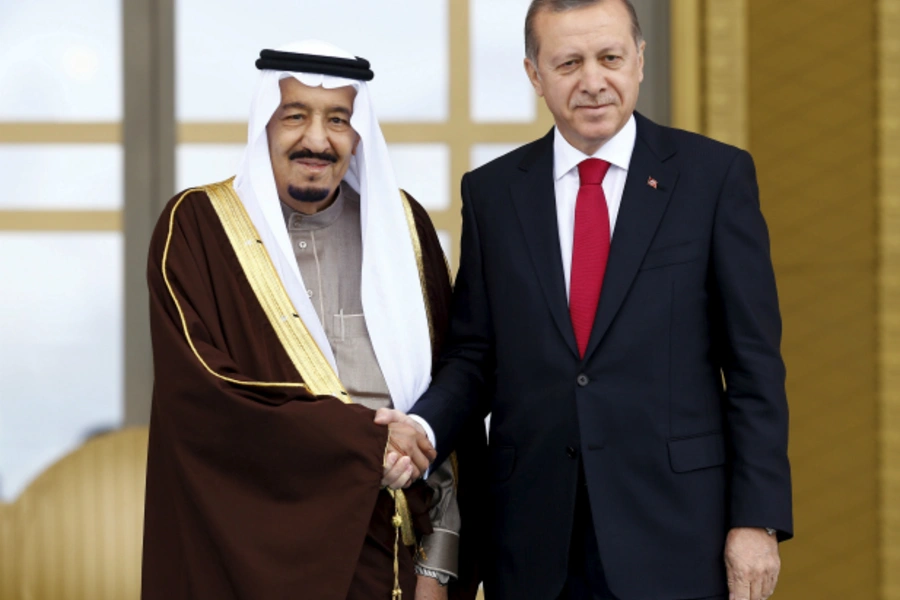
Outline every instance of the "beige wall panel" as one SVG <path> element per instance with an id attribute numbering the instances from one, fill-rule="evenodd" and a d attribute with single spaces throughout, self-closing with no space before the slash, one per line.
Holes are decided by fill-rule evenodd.
<path id="1" fill-rule="evenodd" d="M 0 143 L 33 143 L 37 144 L 48 143 L 119 143 L 121 139 L 121 125 L 117 123 L 70 123 L 20 122 L 16 123 L 6 122 L 0 122 Z"/>
<path id="2" fill-rule="evenodd" d="M 749 85 L 748 121 L 749 143 L 757 163 L 763 208 L 770 227 L 785 329 L 783 349 L 788 369 L 788 390 L 792 413 L 790 450 L 795 480 L 795 523 L 797 539 L 782 547 L 784 568 L 777 597 L 831 599 L 877 599 L 879 586 L 878 392 L 877 285 L 876 75 L 875 0 L 834 0 L 830 2 L 754 0 L 747 5 Z"/>
<path id="3" fill-rule="evenodd" d="M 747 77 L 747 35 L 746 20 L 748 0 L 714 0 L 705 2 L 704 22 L 705 44 L 705 67 L 704 133 L 715 139 L 746 149 L 748 144 L 747 128 L 748 118 Z"/>
<path id="4" fill-rule="evenodd" d="M 139 598 L 141 545 L 147 440 L 146 428 L 122 430 L 95 438 L 51 467 L 26 489 L 17 501 L 20 562 L 20 593 L 16 600 L 126 600 Z"/>
<path id="5" fill-rule="evenodd" d="M 702 0 L 670 0 L 669 8 L 671 17 L 670 28 L 671 28 L 670 83 L 672 126 L 678 128 L 700 133 L 704 131 L 703 125 L 702 70 L 702 48 L 703 44 L 702 25 Z"/>
<path id="6" fill-rule="evenodd" d="M 17 600 L 16 593 L 18 558 L 19 552 L 16 545 L 15 532 L 15 510 L 14 505 L 0 503 L 0 600 Z"/>
<path id="7" fill-rule="evenodd" d="M 0 210 L 0 232 L 9 231 L 120 231 L 122 227 L 122 213 L 118 211 L 69 211 L 55 210 L 33 211 L 8 211 Z"/>
<path id="8" fill-rule="evenodd" d="M 852 263 L 875 260 L 876 186 L 876 50 L 873 37 L 874 15 L 872 0 L 862 4 L 849 0 L 819 3 L 760 0 L 751 4 L 749 45 L 751 73 L 750 82 L 751 107 L 750 136 L 759 172 L 763 205 L 771 227 L 775 259 L 779 265 Z M 840 56 L 840 60 L 822 59 Z"/>
<path id="9" fill-rule="evenodd" d="M 880 254 L 881 258 L 879 306 L 880 310 L 881 388 L 881 460 L 882 552 L 881 563 L 883 600 L 900 600 L 900 0 L 880 0 L 878 4 L 880 51 L 879 75 L 879 101 L 881 114 L 879 119 L 880 175 Z"/>
<path id="10" fill-rule="evenodd" d="M 788 368 L 788 392 L 791 403 L 791 455 L 794 471 L 795 512 L 797 539 L 782 547 L 786 552 L 815 560 L 830 548 L 836 552 L 862 539 L 875 539 L 877 440 L 873 434 L 878 418 L 877 407 L 872 400 L 876 394 L 875 331 L 871 326 L 874 289 L 868 284 L 872 275 L 858 269 L 816 271 L 811 269 L 806 273 L 779 272 L 779 283 L 784 324 L 783 352 Z M 854 525 L 845 536 L 833 534 L 850 518 L 844 512 L 853 512 Z M 841 293 L 848 288 L 863 288 L 858 300 Z M 794 562 L 787 562 L 785 574 L 787 580 L 796 575 Z"/>

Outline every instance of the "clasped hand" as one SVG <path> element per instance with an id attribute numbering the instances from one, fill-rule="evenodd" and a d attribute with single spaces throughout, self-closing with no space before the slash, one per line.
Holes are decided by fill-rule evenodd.
<path id="1" fill-rule="evenodd" d="M 389 426 L 389 437 L 385 453 L 382 486 L 397 489 L 405 488 L 423 475 L 437 454 L 421 425 L 407 415 L 394 409 L 380 408 L 376 413 L 375 420 L 377 424 Z"/>

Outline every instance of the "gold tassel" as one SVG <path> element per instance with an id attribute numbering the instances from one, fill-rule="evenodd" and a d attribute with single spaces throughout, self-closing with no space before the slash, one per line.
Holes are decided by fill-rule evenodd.
<path id="1" fill-rule="evenodd" d="M 402 524 L 402 518 L 399 511 L 399 508 L 395 502 L 395 514 L 392 521 L 395 528 L 394 561 L 394 588 L 392 592 L 392 599 L 402 599 L 402 590 L 399 583 L 399 541 Z"/>
<path id="2" fill-rule="evenodd" d="M 399 584 L 399 543 L 402 536 L 404 545 L 413 547 L 416 543 L 415 533 L 413 528 L 411 516 L 405 494 L 402 490 L 394 490 L 388 489 L 388 491 L 395 501 L 395 513 L 392 519 L 392 523 L 395 529 L 394 560 L 394 589 L 392 593 L 392 598 L 397 599 L 402 598 L 402 591 Z"/>
<path id="3" fill-rule="evenodd" d="M 402 534 L 402 539 L 405 546 L 413 546 L 417 543 L 412 521 L 411 515 L 405 494 L 402 489 L 397 490 L 389 490 L 395 501 L 395 519 L 398 515 L 401 520 L 400 530 Z"/>

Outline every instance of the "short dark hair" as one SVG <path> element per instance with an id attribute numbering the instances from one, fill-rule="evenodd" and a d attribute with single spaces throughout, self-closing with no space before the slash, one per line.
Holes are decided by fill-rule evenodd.
<path id="1" fill-rule="evenodd" d="M 536 64 L 539 44 L 534 31 L 534 20 L 539 12 L 546 10 L 557 13 L 598 4 L 608 0 L 532 0 L 527 13 L 525 23 L 525 49 L 526 57 Z M 643 40 L 643 36 L 636 11 L 631 0 L 621 0 L 625 5 L 630 15 L 632 27 L 632 35 L 638 48 Z"/>

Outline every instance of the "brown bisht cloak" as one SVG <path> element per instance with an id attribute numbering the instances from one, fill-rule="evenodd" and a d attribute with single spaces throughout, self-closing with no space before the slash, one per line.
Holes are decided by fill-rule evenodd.
<path id="1" fill-rule="evenodd" d="M 307 599 L 390 598 L 394 576 L 393 499 L 379 487 L 388 429 L 373 422 L 374 411 L 330 397 L 313 397 L 308 393 L 251 289 L 217 215 L 205 192 L 194 191 L 170 200 L 151 239 L 148 270 L 155 379 L 152 406 L 146 492 L 142 595 L 145 600 Z M 459 497 L 462 516 L 460 579 L 451 596 L 472 599 L 478 584 L 478 539 L 485 528 L 475 496 L 483 484 L 484 427 L 473 421 L 470 435 L 459 449 Z M 422 252 L 422 267 L 433 328 L 433 355 L 437 357 L 447 321 L 451 288 L 443 255 L 427 213 L 412 199 L 410 203 Z M 407 492 L 415 523 L 427 531 L 426 487 L 422 482 Z M 415 597 L 412 554 L 401 546 L 400 581 L 406 599 Z"/>

